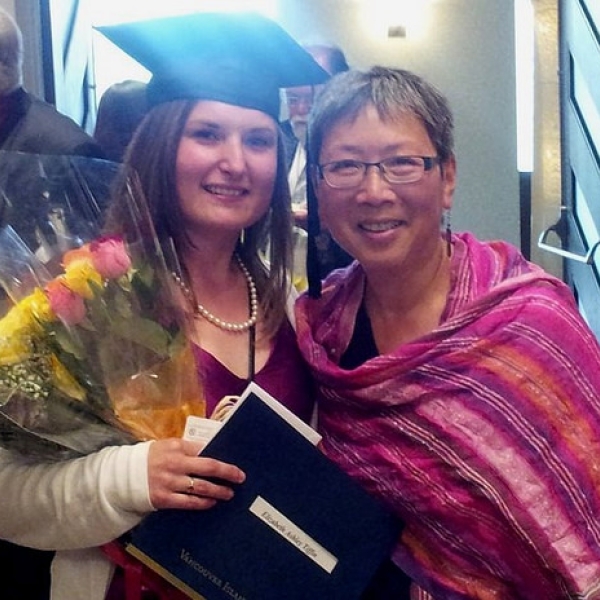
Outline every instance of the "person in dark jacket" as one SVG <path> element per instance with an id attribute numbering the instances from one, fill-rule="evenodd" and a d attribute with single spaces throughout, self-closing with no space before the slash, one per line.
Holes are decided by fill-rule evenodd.
<path id="1" fill-rule="evenodd" d="M 128 79 L 114 84 L 107 88 L 101 97 L 98 106 L 94 136 L 95 140 L 99 143 L 109 160 L 116 162 L 123 162 L 125 151 L 136 129 L 148 110 L 146 94 L 146 84 L 141 81 Z"/>
<path id="2" fill-rule="evenodd" d="M 62 114 L 54 107 L 25 90 L 22 83 L 23 44 L 21 31 L 16 23 L 6 11 L 0 9 L 0 150 L 41 154 L 76 155 L 103 158 L 104 155 L 98 143 L 70 118 Z"/>

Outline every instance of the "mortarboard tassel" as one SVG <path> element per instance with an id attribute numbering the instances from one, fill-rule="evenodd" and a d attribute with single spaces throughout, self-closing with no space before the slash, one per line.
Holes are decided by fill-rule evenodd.
<path id="1" fill-rule="evenodd" d="M 307 132 L 306 149 L 306 162 L 307 166 L 306 170 L 307 184 L 307 208 L 308 212 L 307 223 L 308 234 L 307 249 L 306 268 L 308 283 L 308 295 L 312 298 L 319 298 L 321 295 L 321 283 L 319 253 L 316 242 L 316 239 L 320 232 L 320 224 L 318 212 L 318 203 L 314 188 L 313 175 L 317 166 L 313 163 L 310 149 L 310 145 Z"/>

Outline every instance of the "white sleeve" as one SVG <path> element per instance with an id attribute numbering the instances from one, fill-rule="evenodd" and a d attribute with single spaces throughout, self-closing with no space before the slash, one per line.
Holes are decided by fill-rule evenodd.
<path id="1" fill-rule="evenodd" d="M 57 550 L 82 548 L 100 545 L 116 538 L 136 525 L 145 514 L 153 510 L 149 495 L 147 460 L 150 441 L 128 446 L 112 446 L 82 458 L 56 463 L 31 463 L 11 452 L 0 449 L 0 537 L 16 543 L 36 548 Z"/>

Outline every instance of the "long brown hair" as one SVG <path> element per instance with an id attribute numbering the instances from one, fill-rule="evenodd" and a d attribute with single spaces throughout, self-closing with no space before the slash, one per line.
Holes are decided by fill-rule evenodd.
<path id="1" fill-rule="evenodd" d="M 176 189 L 176 156 L 185 125 L 197 100 L 176 100 L 158 105 L 149 112 L 137 129 L 124 157 L 124 174 L 133 171 L 137 176 L 161 244 L 173 244 L 178 254 L 186 235 Z M 267 335 L 273 335 L 285 317 L 285 307 L 290 285 L 289 278 L 291 263 L 291 202 L 286 170 L 282 140 L 279 132 L 277 156 L 277 172 L 269 210 L 259 221 L 244 231 L 243 241 L 238 242 L 237 250 L 256 282 Z M 131 226 L 123 200 L 128 185 L 125 175 L 118 183 L 109 215 L 109 229 L 120 231 L 126 235 Z M 269 254 L 264 258 L 264 250 L 268 247 Z"/>

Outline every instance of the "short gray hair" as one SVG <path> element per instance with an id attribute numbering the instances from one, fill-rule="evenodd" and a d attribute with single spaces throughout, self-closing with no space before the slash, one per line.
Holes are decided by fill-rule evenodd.
<path id="1" fill-rule="evenodd" d="M 5 95 L 11 92 L 22 84 L 23 43 L 21 31 L 11 16 L 4 10 L 0 8 L 0 95 Z"/>
<path id="2" fill-rule="evenodd" d="M 345 118 L 354 119 L 366 105 L 373 105 L 383 120 L 393 120 L 395 116 L 406 114 L 415 116 L 423 123 L 442 163 L 454 154 L 453 123 L 453 115 L 447 100 L 435 87 L 417 75 L 405 70 L 376 66 L 367 71 L 353 70 L 336 75 L 328 82 L 314 103 L 309 120 L 309 151 L 312 160 L 318 163 L 323 139 L 333 125 Z"/>

